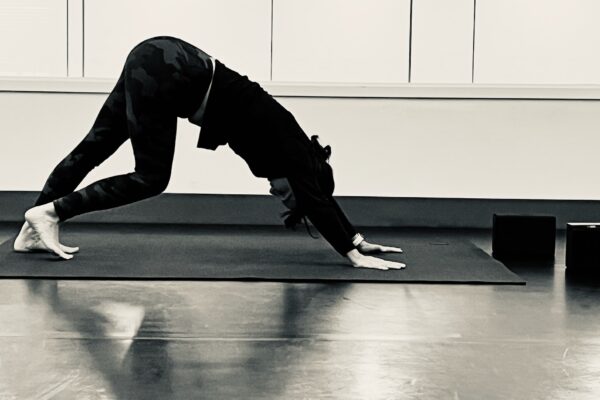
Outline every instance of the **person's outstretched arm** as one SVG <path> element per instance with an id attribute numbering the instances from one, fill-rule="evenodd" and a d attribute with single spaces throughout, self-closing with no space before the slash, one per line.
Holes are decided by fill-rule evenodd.
<path id="1" fill-rule="evenodd" d="M 331 200 L 335 208 L 339 219 L 344 226 L 347 232 L 352 233 L 352 242 L 358 251 L 363 254 L 390 253 L 403 253 L 401 248 L 376 244 L 368 242 L 352 225 L 336 200 L 331 195 Z"/>
<path id="2" fill-rule="evenodd" d="M 334 248 L 337 252 L 348 260 L 353 267 L 370 268 L 385 270 L 406 268 L 404 264 L 385 260 L 362 254 L 353 243 L 353 239 L 357 233 L 345 216 L 333 198 L 324 194 L 310 175 L 302 174 L 295 174 L 288 177 L 288 180 L 299 206 L 321 234 Z"/>

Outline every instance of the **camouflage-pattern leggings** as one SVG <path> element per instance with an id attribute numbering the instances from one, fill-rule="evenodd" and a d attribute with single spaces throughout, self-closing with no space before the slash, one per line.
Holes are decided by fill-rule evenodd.
<path id="1" fill-rule="evenodd" d="M 131 51 L 116 85 L 101 109 L 90 131 L 77 147 L 58 164 L 48 178 L 35 205 L 41 205 L 53 201 L 57 213 L 61 221 L 83 213 L 111 208 L 135 202 L 158 194 L 164 191 L 170 179 L 176 136 L 177 117 L 181 110 L 178 103 L 182 97 L 181 89 L 187 82 L 181 71 L 185 70 L 183 64 L 188 55 L 182 52 L 181 43 L 174 42 L 172 38 L 158 37 L 142 42 Z M 80 190 L 73 192 L 89 172 L 113 154 L 127 139 L 131 140 L 135 161 L 135 172 L 111 177 L 96 182 Z"/>

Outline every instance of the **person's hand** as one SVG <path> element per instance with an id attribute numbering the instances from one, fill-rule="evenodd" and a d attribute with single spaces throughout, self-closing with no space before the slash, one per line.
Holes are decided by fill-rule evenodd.
<path id="1" fill-rule="evenodd" d="M 375 244 L 370 243 L 364 240 L 357 246 L 358 251 L 363 254 L 386 253 L 403 253 L 402 249 L 396 247 L 386 246 Z"/>
<path id="2" fill-rule="evenodd" d="M 375 257 L 363 255 L 358 250 L 354 249 L 346 254 L 353 267 L 360 268 L 366 268 L 383 270 L 394 269 L 403 269 L 407 266 L 402 263 L 380 259 Z"/>

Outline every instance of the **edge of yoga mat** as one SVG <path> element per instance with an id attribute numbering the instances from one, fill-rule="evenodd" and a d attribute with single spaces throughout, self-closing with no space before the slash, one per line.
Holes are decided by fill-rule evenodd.
<path id="1" fill-rule="evenodd" d="M 407 273 L 403 271 L 374 271 L 349 269 L 347 277 L 334 276 L 316 277 L 316 272 L 309 276 L 291 277 L 280 277 L 281 271 L 277 272 L 275 266 L 266 266 L 275 269 L 261 273 L 249 273 L 241 272 L 233 276 L 226 274 L 213 273 L 208 276 L 191 275 L 184 271 L 183 275 L 169 274 L 168 270 L 160 274 L 150 274 L 142 276 L 122 275 L 108 273 L 90 274 L 88 270 L 85 274 L 69 273 L 54 273 L 54 274 L 31 272 L 21 274 L 12 270 L 7 273 L 2 270 L 7 258 L 35 256 L 34 263 L 38 263 L 42 260 L 49 260 L 47 264 L 51 269 L 53 264 L 61 262 L 61 266 L 72 265 L 73 261 L 58 261 L 55 256 L 45 253 L 40 253 L 32 255 L 13 253 L 10 247 L 13 239 L 10 239 L 0 244 L 0 279 L 50 279 L 73 280 L 120 280 L 139 281 L 152 280 L 175 281 L 243 281 L 252 282 L 261 281 L 301 283 L 299 282 L 314 283 L 389 283 L 442 284 L 497 285 L 525 285 L 526 282 L 500 262 L 492 258 L 485 252 L 470 242 L 460 240 L 456 242 L 459 246 L 464 246 L 465 255 L 472 251 L 477 255 L 472 258 L 466 258 L 465 262 L 484 262 L 502 269 L 499 273 L 500 277 L 495 277 L 484 279 L 448 279 L 420 278 L 404 279 L 400 277 L 394 277 L 390 278 L 390 274 L 398 274 Z M 326 262 L 325 265 L 332 266 L 338 265 L 344 268 L 349 268 L 342 263 Z M 385 280 L 376 278 L 377 274 L 388 274 Z M 367 278 L 355 276 L 358 275 L 374 275 Z M 311 266 L 311 260 L 307 259 L 306 264 Z M 448 263 L 442 260 L 441 264 L 445 265 Z M 325 276 L 333 272 L 328 270 Z M 253 264 L 261 264 L 255 260 Z M 249 268 L 253 268 L 251 262 Z"/>

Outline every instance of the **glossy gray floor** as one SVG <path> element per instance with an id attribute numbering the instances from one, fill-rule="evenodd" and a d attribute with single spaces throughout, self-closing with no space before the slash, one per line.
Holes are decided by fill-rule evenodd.
<path id="1" fill-rule="evenodd" d="M 527 286 L 490 286 L 391 284 L 309 284 L 232 282 L 24 280 L 0 280 L 0 399 L 442 399 L 600 399 L 600 286 L 596 283 L 575 281 L 565 278 L 563 239 L 559 240 L 556 265 L 512 264 L 511 269 L 529 281 Z M 489 232 L 475 231 L 460 232 L 444 231 L 443 235 L 464 235 L 489 251 Z M 1 226 L 0 235 L 2 242 L 12 234 L 15 226 Z"/>

